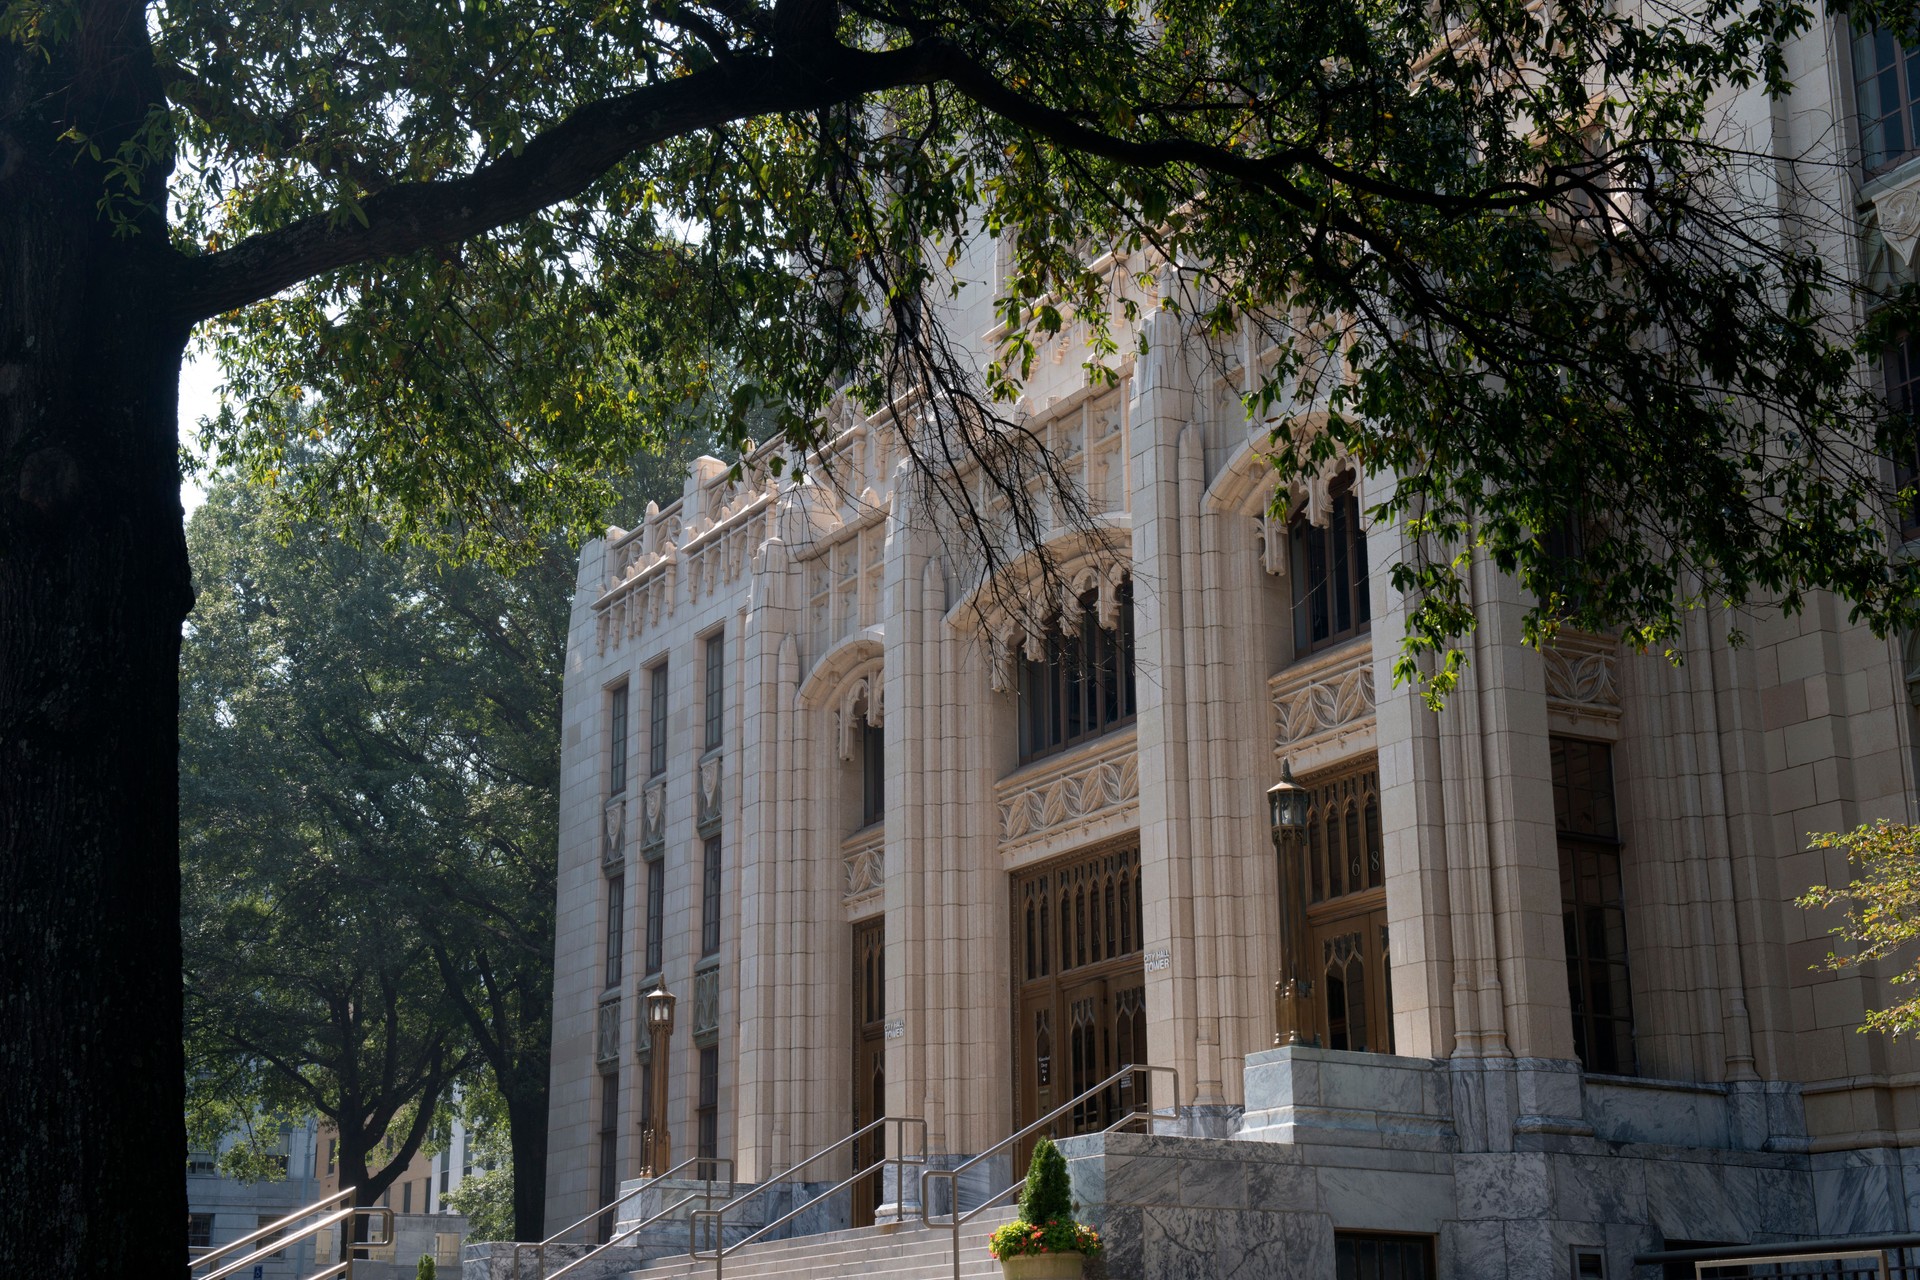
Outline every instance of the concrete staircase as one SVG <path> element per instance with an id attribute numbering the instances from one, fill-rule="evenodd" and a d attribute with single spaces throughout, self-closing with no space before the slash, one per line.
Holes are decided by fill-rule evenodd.
<path id="1" fill-rule="evenodd" d="M 824 1233 L 745 1246 L 724 1259 L 725 1280 L 951 1280 L 952 1274 L 952 1231 L 932 1230 L 915 1221 L 905 1224 Z M 1001 1267 L 987 1254 L 987 1241 L 993 1230 L 1014 1217 L 1014 1208 L 990 1209 L 962 1227 L 960 1235 L 961 1277 L 999 1277 Z M 632 1280 L 705 1280 L 714 1274 L 714 1262 L 681 1255 L 661 1258 L 630 1274 Z"/>

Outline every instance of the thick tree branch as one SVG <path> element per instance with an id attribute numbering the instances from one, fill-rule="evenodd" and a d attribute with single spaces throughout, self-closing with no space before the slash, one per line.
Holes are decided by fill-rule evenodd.
<path id="1" fill-rule="evenodd" d="M 810 47 L 804 59 L 781 54 L 741 60 L 590 104 L 529 142 L 519 154 L 502 158 L 460 179 L 399 184 L 362 202 L 365 226 L 345 212 L 310 217 L 186 264 L 176 299 L 182 321 L 193 323 L 264 298 L 322 272 L 467 239 L 579 195 L 621 160 L 658 143 L 735 120 L 777 112 L 811 110 L 887 88 L 927 82 L 937 75 L 934 57 L 923 47 L 872 54 L 830 45 Z"/>

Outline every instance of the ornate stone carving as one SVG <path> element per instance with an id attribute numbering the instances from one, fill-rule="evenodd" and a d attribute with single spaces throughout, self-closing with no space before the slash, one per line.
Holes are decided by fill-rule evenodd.
<path id="1" fill-rule="evenodd" d="M 651 847 L 664 842 L 665 822 L 666 782 L 661 778 L 647 785 L 642 795 L 640 829 L 640 842 L 643 848 Z"/>
<path id="2" fill-rule="evenodd" d="M 620 997 L 616 995 L 601 1002 L 597 1010 L 595 1044 L 597 1061 L 602 1063 L 610 1061 L 617 1057 L 619 1048 L 620 1015 L 621 1005 Z"/>
<path id="3" fill-rule="evenodd" d="M 845 898 L 849 902 L 880 891 L 883 886 L 885 873 L 883 832 L 877 829 L 873 833 L 843 847 L 843 858 L 846 879 Z"/>
<path id="4" fill-rule="evenodd" d="M 1001 840 L 1011 841 L 1039 834 L 1075 821 L 1088 819 L 1137 801 L 1139 793 L 1137 756 L 1130 740 L 1123 752 L 1093 760 L 1072 771 L 1038 779 L 1024 787 L 1003 795 L 999 803 Z"/>
<path id="5" fill-rule="evenodd" d="M 622 796 L 609 801 L 603 810 L 602 847 L 603 866 L 610 870 L 617 869 L 624 861 L 626 819 L 626 798 Z"/>
<path id="6" fill-rule="evenodd" d="M 698 807 L 698 823 L 705 824 L 720 819 L 723 756 L 715 754 L 702 759 L 699 764 L 697 783 Z"/>
<path id="7" fill-rule="evenodd" d="M 843 694 L 836 716 L 839 758 L 844 762 L 854 759 L 855 725 L 861 721 L 876 728 L 884 723 L 884 686 L 880 664 L 876 663 L 870 671 L 850 683 Z"/>
<path id="8" fill-rule="evenodd" d="M 1569 710 L 1618 712 L 1621 702 L 1618 684 L 1618 648 L 1612 640 L 1572 633 L 1562 633 L 1553 645 L 1543 650 L 1547 699 Z"/>
<path id="9" fill-rule="evenodd" d="M 1875 228 L 1890 250 L 1904 263 L 1911 263 L 1920 244 L 1920 173 L 1915 173 L 1898 185 L 1882 191 L 1872 198 Z"/>
<path id="10" fill-rule="evenodd" d="M 1275 749 L 1292 749 L 1320 735 L 1358 725 L 1374 716 L 1376 706 L 1371 647 L 1361 642 L 1331 665 L 1313 665 L 1302 671 L 1285 671 L 1269 686 L 1276 719 Z"/>
<path id="11" fill-rule="evenodd" d="M 694 979 L 694 994 L 692 1018 L 692 1032 L 696 1038 L 718 1034 L 719 1022 L 720 973 L 718 966 L 697 972 Z"/>

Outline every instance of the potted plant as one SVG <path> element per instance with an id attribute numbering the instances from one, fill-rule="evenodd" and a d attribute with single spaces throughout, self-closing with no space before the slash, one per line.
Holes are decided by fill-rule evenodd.
<path id="1" fill-rule="evenodd" d="M 1000 1262 L 1007 1280 L 1074 1280 L 1081 1276 L 1086 1258 L 1101 1250 L 1100 1238 L 1093 1228 L 1074 1220 L 1071 1187 L 1065 1159 L 1051 1140 L 1043 1136 L 1035 1147 L 1016 1219 L 995 1230 L 989 1242 L 990 1253 Z"/>

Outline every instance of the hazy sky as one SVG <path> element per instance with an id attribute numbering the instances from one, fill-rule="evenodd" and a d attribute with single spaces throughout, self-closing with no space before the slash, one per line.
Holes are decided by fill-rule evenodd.
<path id="1" fill-rule="evenodd" d="M 198 421 L 214 412 L 217 406 L 217 389 L 220 377 L 217 363 L 211 356 L 197 360 L 191 350 L 182 364 L 179 383 L 178 426 L 179 439 L 184 445 L 192 446 Z M 204 492 L 192 479 L 182 479 L 181 496 L 186 515 L 190 516 L 204 500 Z"/>

